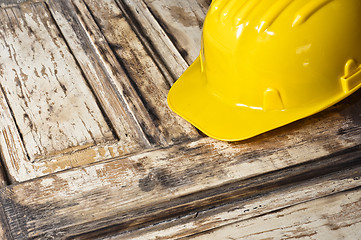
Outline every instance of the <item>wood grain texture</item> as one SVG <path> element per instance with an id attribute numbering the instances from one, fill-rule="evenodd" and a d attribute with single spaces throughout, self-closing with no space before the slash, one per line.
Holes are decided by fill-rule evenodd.
<path id="1" fill-rule="evenodd" d="M 302 238 L 325 235 L 358 233 L 360 222 L 359 206 L 361 181 L 361 95 L 359 91 L 340 103 L 320 113 L 245 141 L 228 143 L 200 137 L 194 129 L 168 110 L 165 100 L 169 87 L 178 75 L 198 54 L 201 25 L 210 1 L 110 0 L 49 0 L 43 3 L 28 2 L 17 5 L 18 0 L 0 0 L 0 50 L 0 64 L 9 64 L 10 69 L 0 65 L 0 151 L 11 181 L 25 181 L 0 189 L 0 238 L 19 239 L 163 239 L 227 237 L 280 238 Z M 52 101 L 55 107 L 65 102 L 66 110 L 76 111 L 90 105 L 92 119 L 87 127 L 91 127 L 91 134 L 85 135 L 84 140 L 67 128 L 64 140 L 72 134 L 79 144 L 64 143 L 62 138 L 46 140 L 54 144 L 40 144 L 43 148 L 33 149 L 24 134 L 33 134 L 33 140 L 47 138 L 36 130 L 50 123 L 39 121 L 48 116 L 34 111 L 50 108 Z M 330 211 L 316 207 L 321 204 L 330 206 Z M 67 116 L 76 127 L 78 118 Z M 253 226 L 268 223 L 265 230 Z M 243 230 L 232 236 L 228 234 L 243 227 Z M 51 87 L 54 92 L 48 96 L 45 90 Z M 67 100 L 74 95 L 80 103 Z M 45 127 L 45 133 L 54 134 Z M 39 63 L 45 66 L 44 73 Z"/>
<path id="2" fill-rule="evenodd" d="M 1 207 L 0 210 L 0 239 L 5 240 L 13 240 L 12 234 L 10 229 L 9 226 L 5 213 Z"/>
<path id="3" fill-rule="evenodd" d="M 24 181 L 79 165 L 136 152 L 145 147 L 150 147 L 149 142 L 131 116 L 124 108 L 105 75 L 94 56 L 88 39 L 71 11 L 67 11 L 66 4 L 58 3 L 57 7 L 62 6 L 63 8 L 51 8 L 56 15 L 56 23 L 44 3 L 35 3 L 31 2 L 1 9 L 1 15 L 4 19 L 1 34 L 1 46 L 4 51 L 0 58 L 2 62 L 0 74 L 2 90 L 0 94 L 2 113 L 0 144 L 5 167 L 12 182 Z M 95 89 L 96 99 L 90 90 L 84 76 L 90 79 L 90 85 Z M 104 119 L 103 114 L 110 118 L 109 123 Z M 71 54 L 76 52 L 76 60 Z M 101 106 L 96 105 L 98 99 Z M 73 48 L 68 48 L 70 43 Z"/>
<path id="4" fill-rule="evenodd" d="M 143 42 L 143 43 L 151 54 L 154 50 L 153 58 L 157 63 L 158 67 L 165 68 L 162 72 L 170 83 L 171 84 L 181 76 L 181 75 L 189 66 L 175 46 L 164 30 L 143 1 L 141 0 L 119 0 L 121 1 L 116 1 L 128 19 L 132 26 L 136 26 L 135 30 L 138 36 Z M 173 79 L 170 79 L 168 75 L 167 76 L 168 71 Z M 199 36 L 192 36 L 197 38 Z"/>
<path id="5" fill-rule="evenodd" d="M 83 28 L 82 22 L 77 15 L 73 5 L 68 1 L 48 1 L 49 8 L 59 28 L 67 42 L 69 47 L 72 51 L 89 83 L 97 97 L 116 133 L 119 143 L 130 152 L 135 152 L 141 148 L 145 148 L 151 146 L 146 136 L 141 130 L 138 123 L 132 115 L 124 99 L 118 97 L 122 95 L 118 93 L 112 82 L 112 78 L 107 71 L 106 67 L 102 64 L 102 60 L 98 56 L 99 53 L 91 39 Z M 118 74 L 122 73 L 120 70 Z"/>
<path id="6" fill-rule="evenodd" d="M 83 2 L 79 1 L 48 1 L 47 5 L 43 3 L 24 3 L 19 6 L 7 7 L 3 9 L 3 18 L 7 19 L 9 27 L 4 25 L 3 48 L 11 49 L 8 55 L 13 58 L 18 72 L 20 85 L 10 81 L 12 72 L 10 67 L 2 70 L 1 74 L 6 81 L 2 82 L 5 95 L 4 99 L 9 103 L 8 120 L 13 132 L 7 134 L 11 141 L 2 141 L 15 152 L 11 156 L 7 152 L 6 165 L 12 181 L 23 181 L 84 164 L 137 152 L 142 149 L 158 145 L 170 144 L 199 137 L 197 131 L 189 124 L 171 112 L 166 105 L 166 96 L 169 86 L 166 79 L 159 70 L 126 20 L 121 20 L 120 28 L 106 28 L 113 31 L 121 30 L 129 35 L 129 41 L 118 34 L 117 38 L 127 51 L 122 51 L 126 65 L 136 67 L 131 72 L 140 87 L 132 88 L 132 80 L 128 78 L 129 72 L 124 71 Z M 140 67 L 133 61 L 135 57 L 142 57 L 147 61 Z M 90 120 L 82 120 L 87 116 L 82 116 L 89 104 Z M 82 123 L 82 127 L 89 127 L 84 136 L 77 123 Z M 35 61 L 34 70 L 29 66 L 23 69 L 31 61 Z M 145 106 L 138 94 L 145 95 Z M 44 76 L 50 79 L 46 85 L 42 80 Z M 100 14 L 108 14 L 110 10 L 106 8 L 99 8 L 107 11 Z M 18 98 L 17 91 L 24 95 L 24 98 Z M 19 40 L 30 34 L 25 41 Z M 108 7 L 115 3 L 106 2 Z M 108 31 L 106 36 L 110 36 L 112 32 Z M 45 92 L 54 86 L 51 92 Z M 116 27 L 116 22 L 109 22 Z M 14 154 L 20 155 L 13 159 Z M 3 61 L 8 57 L 3 55 Z M 142 67 L 142 72 L 136 72 Z M 103 134 L 98 136 L 96 131 Z M 54 57 L 48 58 L 47 54 Z M 93 90 L 89 90 L 88 84 Z M 55 113 L 47 110 L 55 110 Z M 96 7 L 96 3 L 91 3 Z M 115 11 L 120 11 L 118 7 Z"/>
<path id="7" fill-rule="evenodd" d="M 348 239 L 350 240 L 359 239 L 361 235 L 361 188 L 344 192 L 305 203 L 281 210 L 274 213 L 240 222 L 214 230 L 200 236 L 194 236 L 190 239 L 198 240 L 217 239 L 247 239 L 251 240 L 266 239 L 307 239 L 318 240 L 341 239 Z"/>
<path id="8" fill-rule="evenodd" d="M 17 127 L 11 112 L 1 88 L 0 95 L 0 130 L 1 128 L 0 140 L 1 156 L 7 172 L 11 181 L 15 181 L 16 177 L 14 176 L 23 175 L 27 176 L 28 174 L 27 168 L 22 168 L 21 163 L 24 162 L 29 163 L 28 157 Z"/>
<path id="9" fill-rule="evenodd" d="M 0 7 L 4 8 L 7 7 L 14 7 L 14 6 L 16 7 L 20 5 L 20 4 L 24 4 L 40 2 L 44 2 L 44 0 L 0 0 Z"/>
<path id="10" fill-rule="evenodd" d="M 360 129 L 358 119 L 359 115 L 354 113 L 360 104 L 360 96 L 354 95 L 338 105 L 319 114 L 296 123 L 250 140 L 238 143 L 225 143 L 207 138 L 194 142 L 180 144 L 127 157 L 64 172 L 9 187 L 1 193 L 2 204 L 9 219 L 24 219 L 9 223 L 13 232 L 16 233 L 15 239 L 30 237 L 39 238 L 49 236 L 61 239 L 74 236 L 80 239 L 89 239 L 111 232 L 125 231 L 185 215 L 190 212 L 196 212 L 226 204 L 230 204 L 238 199 L 243 199 L 266 194 L 284 187 L 300 186 L 303 181 L 336 172 L 340 169 L 353 167 L 359 163 L 360 145 Z M 324 195 L 334 186 L 336 191 L 359 186 L 360 169 L 352 170 L 340 175 L 338 184 L 329 183 Z M 310 191 L 302 201 L 315 197 L 312 186 L 306 192 Z M 291 200 L 297 202 L 301 195 L 295 194 Z M 270 200 L 267 204 L 272 209 L 276 208 Z M 241 209 L 233 216 L 237 216 L 246 209 Z M 204 226 L 204 231 L 213 225 Z M 322 189 L 322 182 L 317 185 Z M 327 181 L 338 178 L 334 176 Z M 288 205 L 281 202 L 282 206 Z"/>
<path id="11" fill-rule="evenodd" d="M 59 33 L 43 3 L 38 3 L 25 6 L 0 9 L 0 17 L 2 24 L 2 29 L 0 39 L 0 78 L 1 84 L 13 114 L 27 153 L 31 161 L 65 152 L 70 152 L 76 149 L 85 148 L 100 143 L 114 140 L 113 135 L 104 118 L 74 59 L 62 38 L 59 38 Z"/>
<path id="12" fill-rule="evenodd" d="M 218 229 L 247 221 L 256 217 L 261 217 L 294 206 L 327 196 L 359 186 L 360 182 L 359 177 L 361 174 L 360 167 L 356 167 L 314 178 L 306 178 L 301 182 L 295 183 L 291 183 L 287 186 L 278 185 L 279 188 L 270 192 L 263 192 L 267 188 L 261 187 L 252 193 L 249 189 L 243 188 L 243 197 L 239 198 L 228 204 L 224 204 L 207 208 L 191 211 L 186 214 L 169 219 L 155 224 L 151 224 L 145 227 L 136 229 L 132 231 L 109 234 L 98 239 L 107 240 L 124 239 L 141 240 L 145 239 L 149 240 L 154 239 L 160 240 L 171 239 L 192 239 L 198 236 L 202 236 L 213 230 L 219 234 L 228 231 L 218 231 Z M 262 229 L 262 225 L 257 225 L 254 229 Z M 226 238 L 212 238 L 212 234 L 208 239 L 228 239 Z M 278 224 L 279 229 L 283 227 L 283 224 Z M 265 181 L 270 180 L 266 176 Z M 244 186 L 248 185 L 245 182 Z"/>
<path id="13" fill-rule="evenodd" d="M 123 13 L 114 0 L 105 0 L 101 2 L 97 1 L 87 0 L 84 1 L 89 9 L 92 13 L 101 31 L 128 75 L 132 81 L 133 85 L 137 91 L 138 96 L 141 98 L 151 116 L 153 121 L 159 132 L 165 139 L 167 144 L 171 144 L 192 139 L 198 138 L 198 134 L 195 128 L 175 114 L 170 110 L 167 104 L 167 94 L 170 87 L 169 83 L 157 65 L 149 55 L 147 50 L 133 30 L 132 26 L 128 22 Z M 81 6 L 80 2 L 76 5 L 80 10 Z M 80 11 L 85 13 L 85 10 Z"/>
<path id="14" fill-rule="evenodd" d="M 204 19 L 211 1 L 209 0 L 195 0 L 197 1 L 189 0 L 180 1 L 174 0 L 169 1 L 163 0 L 143 0 L 146 5 L 157 20 L 161 25 L 178 50 L 190 65 L 199 55 L 201 44 L 201 31 Z"/>
<path id="15" fill-rule="evenodd" d="M 92 15 L 88 10 L 86 5 L 80 0 L 76 0 L 72 2 L 73 9 L 69 9 L 75 13 L 77 18 L 90 40 L 96 52 L 98 60 L 102 65 L 108 76 L 109 80 L 117 92 L 118 98 L 122 100 L 127 109 L 127 113 L 135 121 L 141 132 L 145 135 L 148 142 L 148 146 L 165 143 L 164 137 L 158 130 L 155 125 L 151 116 L 146 107 L 139 97 L 124 69 L 120 64 L 109 46 L 109 45 L 96 24 Z"/>
<path id="16" fill-rule="evenodd" d="M 171 187 L 171 176 L 160 172 L 154 173 L 154 178 L 160 183 L 156 191 L 140 192 L 134 192 L 137 181 L 123 178 L 109 177 L 110 168 L 105 169 L 100 166 L 62 173 L 11 187 L 1 192 L 1 200 L 9 220 L 11 229 L 15 239 L 42 239 L 47 236 L 59 239 L 73 238 L 78 239 L 92 239 L 117 231 L 125 232 L 156 223 L 161 227 L 165 220 L 181 222 L 181 217 L 188 218 L 188 227 L 171 228 L 172 231 L 165 231 L 168 235 L 163 238 L 159 237 L 159 228 L 154 237 L 149 236 L 150 230 L 146 229 L 146 237 L 137 239 L 170 239 L 182 236 L 186 236 L 227 223 L 252 216 L 256 216 L 318 197 L 360 186 L 360 167 L 329 175 L 307 184 L 312 179 L 308 174 L 304 178 L 306 183 L 301 184 L 293 178 L 301 173 L 292 171 L 266 176 L 262 179 L 240 182 L 235 185 L 217 186 L 217 188 L 207 192 L 196 192 L 191 195 L 183 187 L 183 194 L 179 195 L 181 187 Z M 218 215 L 209 217 L 216 206 L 218 206 Z M 137 235 L 132 235 L 128 239 L 136 239 Z M 278 191 L 275 195 L 268 191 Z M 129 170 L 127 174 L 134 178 Z M 277 174 L 284 176 L 278 179 Z M 130 186 L 133 192 L 127 191 Z M 209 216 L 205 220 L 202 215 Z M 258 195 L 263 198 L 257 200 Z M 18 219 L 14 223 L 11 219 Z M 123 235 L 121 239 L 127 238 Z M 192 215 L 187 217 L 187 213 Z"/>

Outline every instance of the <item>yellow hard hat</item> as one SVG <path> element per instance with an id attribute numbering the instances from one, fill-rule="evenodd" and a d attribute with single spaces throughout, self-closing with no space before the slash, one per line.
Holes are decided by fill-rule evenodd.
<path id="1" fill-rule="evenodd" d="M 316 113 L 338 102 L 357 90 L 361 85 L 361 13 L 361 0 L 214 0 L 211 5 L 204 24 L 201 54 L 172 87 L 168 96 L 168 103 L 171 109 L 208 135 L 216 139 L 228 141 L 243 140 Z"/>

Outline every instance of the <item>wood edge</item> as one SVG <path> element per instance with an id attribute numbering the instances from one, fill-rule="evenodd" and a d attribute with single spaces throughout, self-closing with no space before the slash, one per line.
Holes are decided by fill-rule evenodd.
<path id="1" fill-rule="evenodd" d="M 127 213 L 129 217 L 125 219 L 120 218 L 116 215 L 110 215 L 99 220 L 94 231 L 72 235 L 67 237 L 79 239 L 89 239 L 101 237 L 105 234 L 120 232 L 127 232 L 157 224 L 187 215 L 191 215 L 197 212 L 211 209 L 215 209 L 227 205 L 233 204 L 241 199 L 253 199 L 257 197 L 267 195 L 273 192 L 281 190 L 285 188 L 291 188 L 295 186 L 306 179 L 307 181 L 324 176 L 331 175 L 340 169 L 357 168 L 358 177 L 360 168 L 359 157 L 355 157 L 356 153 L 361 153 L 361 146 L 356 147 L 334 154 L 331 158 L 325 157 L 323 159 L 327 158 L 327 163 L 319 159 L 315 159 L 309 162 L 262 174 L 258 176 L 237 181 L 220 186 L 215 186 L 210 189 L 181 196 L 177 196 L 161 203 L 150 203 L 139 208 L 130 209 Z M 1 198 L 4 198 L 4 192 L 7 197 L 10 191 L 15 186 L 10 186 L 1 192 Z M 36 184 L 44 178 L 39 178 L 26 183 Z M 345 170 L 346 174 L 341 175 L 344 177 L 349 177 L 349 171 Z M 330 164 L 335 167 L 330 168 L 325 168 L 325 164 Z M 94 222 L 91 223 L 79 223 L 80 225 L 95 224 Z M 17 189 L 22 185 L 25 183 L 20 183 L 16 185 Z M 9 199 L 10 207 L 12 206 L 11 199 Z M 138 205 L 135 201 L 134 206 Z M 68 171 L 74 171 L 73 169 Z"/>
<path id="2" fill-rule="evenodd" d="M 93 233 L 96 239 L 108 240 L 113 239 L 136 240 L 151 239 L 155 240 L 182 239 L 192 239 L 196 236 L 201 235 L 226 226 L 260 217 L 319 199 L 325 198 L 357 189 L 361 189 L 360 180 L 357 184 L 355 178 L 352 184 L 351 177 L 346 171 L 340 171 L 319 178 L 309 180 L 299 185 L 293 185 L 253 197 L 238 200 L 231 203 L 198 211 L 194 211 L 184 215 L 172 218 L 159 222 L 142 226 L 126 231 L 100 235 L 95 235 L 96 232 Z M 91 234 L 87 235 L 80 235 L 76 240 L 87 239 L 93 239 Z M 266 205 L 271 202 L 277 202 L 271 206 Z M 353 169 L 359 171 L 361 167 L 359 166 Z M 318 192 L 314 194 L 310 194 L 311 190 Z M 354 176 L 360 177 L 360 173 Z M 353 170 L 351 168 L 343 170 Z"/>

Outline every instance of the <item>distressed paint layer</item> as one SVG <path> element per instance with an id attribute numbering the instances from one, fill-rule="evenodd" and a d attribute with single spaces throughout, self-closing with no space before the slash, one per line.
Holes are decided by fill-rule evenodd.
<path id="1" fill-rule="evenodd" d="M 183 1 L 145 0 L 136 0 L 145 3 L 157 20 L 162 26 L 174 44 L 187 62 L 189 65 L 198 57 L 201 46 L 201 32 L 209 1 L 200 0 L 196 1 Z M 130 2 L 130 0 L 122 0 L 125 2 Z"/>
<path id="2" fill-rule="evenodd" d="M 84 146 L 84 148 L 99 143 L 113 140 L 113 136 L 82 74 L 47 10 L 44 4 L 39 3 L 18 7 L 0 9 L 1 28 L 0 37 L 0 64 L 1 68 L 0 81 L 20 132 L 27 152 L 31 160 L 63 152 L 74 147 Z"/>
<path id="3" fill-rule="evenodd" d="M 84 0 L 88 7 L 93 14 L 101 32 L 116 55 L 119 62 L 122 64 L 137 92 L 138 96 L 144 103 L 153 121 L 155 126 L 164 137 L 166 142 L 165 145 L 198 138 L 199 136 L 197 132 L 193 126 L 172 112 L 167 105 L 167 94 L 170 87 L 169 82 L 173 82 L 173 79 L 167 79 L 145 45 L 143 40 L 136 33 L 131 25 L 129 18 L 118 6 L 114 0 L 103 0 L 102 2 L 91 0 Z M 74 0 L 74 3 L 79 1 Z"/>

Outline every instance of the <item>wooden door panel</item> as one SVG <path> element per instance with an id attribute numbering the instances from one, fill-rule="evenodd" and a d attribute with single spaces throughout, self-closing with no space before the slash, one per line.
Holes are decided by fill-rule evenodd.
<path id="1" fill-rule="evenodd" d="M 156 62 L 146 47 L 144 42 L 136 33 L 134 29 L 129 22 L 130 20 L 114 0 L 105 0 L 101 2 L 93 0 L 85 0 L 84 2 L 92 14 L 100 30 L 122 66 L 126 72 L 137 92 L 138 96 L 142 101 L 150 114 L 155 125 L 164 138 L 167 144 L 177 143 L 189 139 L 194 139 L 198 137 L 197 131 L 188 123 L 172 112 L 167 105 L 167 94 L 170 87 L 174 80 L 166 73 L 159 68 Z M 82 7 L 81 1 L 74 1 L 74 4 L 79 7 L 84 14 L 87 10 Z"/>
<path id="2" fill-rule="evenodd" d="M 113 135 L 100 110 L 93 95 L 73 57 L 59 33 L 43 3 L 39 3 L 24 7 L 14 7 L 1 9 L 0 14 L 2 25 L 0 43 L 0 67 L 1 71 L 0 80 L 5 97 L 12 112 L 30 161 L 84 148 L 100 143 L 114 140 Z"/>
<path id="3" fill-rule="evenodd" d="M 153 38 L 147 39 L 143 32 L 133 26 L 137 19 L 128 13 L 132 11 L 129 6 L 118 1 L 108 0 L 101 3 L 89 0 L 61 0 L 44 2 L 32 1 L 19 4 L 3 3 L 0 14 L 2 20 L 0 36 L 0 49 L 2 53 L 0 60 L 2 115 L 4 120 L 1 124 L 2 133 L 0 140 L 3 159 L 11 181 L 23 181 L 63 170 L 160 146 L 165 146 L 200 138 L 195 128 L 175 114 L 168 108 L 166 100 L 168 91 L 177 76 L 163 63 L 165 55 L 174 55 L 173 68 L 178 67 L 178 73 L 184 71 L 188 65 L 166 34 L 162 35 L 163 41 L 167 42 L 169 48 L 161 50 L 160 44 L 155 48 L 151 48 Z M 158 31 L 163 31 L 159 25 Z"/>
<path id="4" fill-rule="evenodd" d="M 291 219 L 294 214 L 288 210 L 302 210 L 302 206 L 312 207 L 312 200 L 324 204 L 334 199 L 333 210 L 341 206 L 344 198 L 350 206 L 359 200 L 361 166 L 360 162 L 361 146 L 360 91 L 322 112 L 244 141 L 228 143 L 201 136 L 192 126 L 171 112 L 166 105 L 167 90 L 198 55 L 200 45 L 201 27 L 210 0 L 43 0 L 0 0 L 0 156 L 8 175 L 0 178 L 0 185 L 15 183 L 0 189 L 0 239 L 168 239 L 191 238 L 201 232 L 218 234 L 217 229 L 231 229 L 241 221 L 263 222 L 258 218 L 273 219 L 278 211 L 286 214 L 284 219 Z M 344 229 L 357 229 L 359 216 L 347 214 L 337 222 L 351 224 Z M 295 237 L 299 228 L 295 226 L 291 233 Z M 222 231 L 220 237 L 231 237 Z M 357 208 L 343 208 L 352 212 Z M 338 215 L 335 210 L 330 217 Z"/>

